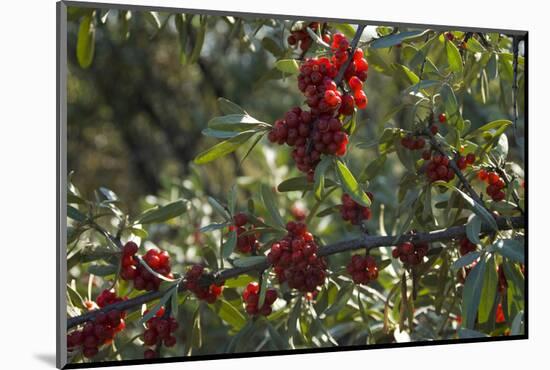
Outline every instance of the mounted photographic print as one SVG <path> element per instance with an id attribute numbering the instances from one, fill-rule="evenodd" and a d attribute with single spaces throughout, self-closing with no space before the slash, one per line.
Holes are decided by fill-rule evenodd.
<path id="1" fill-rule="evenodd" d="M 58 2 L 58 368 L 73 368 L 383 348 L 489 341 L 527 339 L 527 31 L 387 23 L 382 20 L 311 18 L 308 14 L 280 15 L 70 2 Z"/>

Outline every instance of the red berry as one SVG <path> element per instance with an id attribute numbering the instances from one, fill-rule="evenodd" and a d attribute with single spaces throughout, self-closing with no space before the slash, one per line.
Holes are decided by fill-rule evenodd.
<path id="1" fill-rule="evenodd" d="M 438 117 L 439 122 L 441 123 L 445 123 L 447 120 L 446 114 L 444 113 L 440 113 Z"/>

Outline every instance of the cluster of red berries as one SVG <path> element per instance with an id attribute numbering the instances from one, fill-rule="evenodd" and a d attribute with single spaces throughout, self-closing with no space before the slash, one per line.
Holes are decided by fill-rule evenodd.
<path id="1" fill-rule="evenodd" d="M 299 29 L 292 30 L 290 34 L 287 39 L 288 44 L 293 47 L 298 47 L 304 52 L 308 50 L 312 46 L 313 41 L 306 28 L 309 28 L 316 33 L 321 25 L 319 22 L 312 22 Z M 325 32 L 322 36 L 323 41 L 328 43 L 330 40 L 330 38 Z"/>
<path id="2" fill-rule="evenodd" d="M 269 263 L 273 265 L 279 283 L 287 282 L 290 289 L 296 289 L 302 292 L 312 292 L 325 281 L 327 265 L 324 258 L 317 256 L 318 247 L 315 242 L 312 234 L 308 232 L 305 224 L 292 221 L 287 223 L 286 228 L 288 232 L 284 238 L 273 244 L 267 257 Z"/>
<path id="3" fill-rule="evenodd" d="M 260 287 L 257 282 L 250 282 L 247 286 L 241 295 L 246 306 L 246 311 L 249 315 L 254 316 L 259 315 L 267 316 L 271 314 L 272 310 L 272 305 L 276 300 L 278 295 L 276 290 L 272 288 L 267 289 L 265 293 L 264 304 L 260 307 L 258 307 L 259 303 L 259 295 Z"/>
<path id="4" fill-rule="evenodd" d="M 482 168 L 478 173 L 478 178 L 483 181 L 485 181 L 488 185 L 486 189 L 487 194 L 496 202 L 501 201 L 505 198 L 506 194 L 503 190 L 506 186 L 504 180 L 495 172 L 488 172 Z"/>
<path id="5" fill-rule="evenodd" d="M 401 262 L 410 265 L 417 265 L 421 263 L 423 259 L 428 253 L 429 247 L 428 243 L 422 242 L 420 243 L 404 242 L 392 250 L 392 256 L 395 258 L 399 258 Z"/>
<path id="6" fill-rule="evenodd" d="M 219 285 L 213 283 L 208 286 L 204 286 L 200 284 L 200 280 L 203 275 L 204 271 L 204 267 L 200 265 L 193 265 L 187 272 L 185 276 L 186 281 L 185 285 L 187 290 L 192 291 L 198 299 L 203 300 L 210 304 L 214 303 L 221 294 L 223 290 L 223 282 Z"/>
<path id="7" fill-rule="evenodd" d="M 231 231 L 236 230 L 237 236 L 237 250 L 242 253 L 249 253 L 255 251 L 259 249 L 259 242 L 257 239 L 257 235 L 253 234 L 241 235 L 244 233 L 253 229 L 254 229 L 254 225 L 252 225 L 248 228 L 244 227 L 248 224 L 248 216 L 242 212 L 235 215 L 233 219 L 234 225 L 230 226 L 229 229 Z"/>
<path id="8" fill-rule="evenodd" d="M 459 252 L 461 256 L 463 256 L 467 254 L 476 250 L 477 248 L 476 244 L 472 243 L 468 238 L 462 238 L 459 243 L 460 247 L 459 248 Z"/>
<path id="9" fill-rule="evenodd" d="M 294 148 L 292 156 L 296 163 L 299 170 L 307 175 L 309 181 L 313 181 L 314 172 L 322 154 L 342 156 L 346 153 L 349 138 L 343 128 L 343 124 L 339 117 L 352 115 L 356 106 L 360 109 L 364 109 L 367 104 L 367 98 L 362 88 L 367 76 L 368 64 L 361 49 L 357 49 L 352 56 L 353 60 L 349 64 L 343 76 L 352 93 L 341 93 L 335 81 L 340 69 L 349 57 L 349 41 L 341 34 L 337 33 L 333 35 L 331 46 L 332 56 L 306 59 L 300 67 L 300 73 L 298 77 L 298 87 L 305 97 L 310 111 L 303 110 L 299 107 L 294 107 L 286 113 L 284 119 L 277 120 L 268 136 L 269 141 L 281 145 L 285 143 Z"/>
<path id="10" fill-rule="evenodd" d="M 455 173 L 453 169 L 449 167 L 449 158 L 446 156 L 437 154 L 432 157 L 434 158 L 427 158 L 428 161 L 426 169 L 426 174 L 429 180 L 433 182 L 441 180 L 447 182 L 453 180 L 455 176 Z M 423 156 L 424 160 L 426 158 Z"/>
<path id="11" fill-rule="evenodd" d="M 115 334 L 121 331 L 125 328 L 125 312 L 115 309 L 105 312 L 99 312 L 92 321 L 87 322 L 82 329 L 75 330 L 67 335 L 67 346 L 69 350 L 74 350 L 80 347 L 82 351 L 83 356 L 87 358 L 91 358 L 97 355 L 100 346 L 111 343 L 114 338 Z M 97 305 L 101 308 L 123 300 L 123 298 L 117 297 L 115 293 L 105 289 L 97 298 Z"/>
<path id="12" fill-rule="evenodd" d="M 378 275 L 378 268 L 375 260 L 372 256 L 368 255 L 364 256 L 358 255 L 353 255 L 351 259 L 346 268 L 347 272 L 351 275 L 353 280 L 355 284 L 363 284 L 365 285 L 372 281 L 377 279 Z"/>
<path id="13" fill-rule="evenodd" d="M 352 199 L 350 195 L 344 193 L 341 198 L 342 204 L 340 207 L 340 213 L 343 220 L 351 222 L 354 225 L 359 225 L 364 220 L 370 219 L 371 215 L 371 211 L 369 207 L 365 207 L 357 203 Z M 373 194 L 367 191 L 367 196 L 370 198 L 371 202 L 374 198 Z"/>
<path id="14" fill-rule="evenodd" d="M 149 291 L 158 290 L 161 282 L 161 279 L 154 275 L 144 266 L 139 262 L 135 255 L 138 251 L 138 247 L 136 243 L 130 241 L 125 244 L 123 248 L 121 278 L 125 280 L 133 280 L 135 289 Z M 174 278 L 171 272 L 170 257 L 167 252 L 156 249 L 149 249 L 143 257 L 144 262 L 154 271 L 161 275 L 170 278 Z"/>
<path id="15" fill-rule="evenodd" d="M 143 334 L 143 341 L 145 346 L 154 346 L 162 344 L 167 347 L 172 347 L 176 344 L 177 340 L 173 333 L 180 327 L 174 317 L 165 317 L 165 308 L 161 307 L 155 314 L 155 315 L 146 322 L 146 329 Z M 144 359 L 151 359 L 156 357 L 157 353 L 154 349 L 150 348 L 144 352 Z M 148 310 L 143 313 L 147 314 Z"/>
<path id="16" fill-rule="evenodd" d="M 298 107 L 295 107 L 286 113 L 284 119 L 276 121 L 273 128 L 268 135 L 268 139 L 281 145 L 285 143 L 294 148 L 292 155 L 298 169 L 302 172 L 307 174 L 309 181 L 313 181 L 314 169 L 320 161 L 321 154 L 339 155 L 340 156 L 345 154 L 348 142 L 348 135 L 342 130 L 343 124 L 338 118 L 323 114 L 315 123 L 311 112 L 305 111 Z"/>
<path id="17" fill-rule="evenodd" d="M 401 139 L 401 145 L 406 148 L 410 150 L 420 150 L 424 148 L 426 143 L 425 139 L 424 138 L 408 134 L 409 135 L 407 135 Z M 437 126 L 432 126 L 435 127 Z"/>

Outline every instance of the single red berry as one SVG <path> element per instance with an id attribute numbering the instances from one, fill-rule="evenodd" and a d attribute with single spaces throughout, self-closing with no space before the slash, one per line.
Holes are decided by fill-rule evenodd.
<path id="1" fill-rule="evenodd" d="M 447 120 L 446 114 L 444 113 L 440 113 L 438 117 L 439 122 L 441 123 L 445 123 Z"/>

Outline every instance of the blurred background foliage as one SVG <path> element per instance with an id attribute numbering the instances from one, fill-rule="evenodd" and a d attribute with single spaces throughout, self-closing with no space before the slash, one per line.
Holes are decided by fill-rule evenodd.
<path id="1" fill-rule="evenodd" d="M 274 187 L 285 179 L 299 175 L 286 148 L 271 146 L 264 137 L 242 164 L 241 159 L 249 146 L 205 166 L 194 166 L 193 157 L 219 140 L 200 135 L 209 120 L 222 114 L 216 99 L 224 97 L 238 104 L 259 120 L 272 123 L 293 106 L 302 104 L 302 98 L 294 78 L 284 76 L 273 67 L 278 58 L 300 57 L 300 53 L 289 48 L 285 40 L 294 21 L 249 17 L 190 15 L 97 9 L 69 7 L 68 15 L 68 169 L 73 172 L 72 182 L 84 198 L 92 198 L 96 189 L 104 187 L 114 190 L 120 199 L 122 212 L 135 216 L 147 208 L 182 198 L 189 200 L 189 211 L 167 223 L 148 227 L 145 246 L 157 245 L 174 255 L 174 271 L 184 272 L 183 265 L 207 259 L 211 268 L 218 267 L 214 251 L 220 247 L 217 233 L 200 233 L 198 228 L 219 220 L 205 196 L 225 201 L 232 184 L 238 184 L 238 208 L 246 210 L 248 199 L 253 199 L 257 214 L 265 213 L 258 192 L 260 182 Z M 358 113 L 356 134 L 352 136 L 346 162 L 356 174 L 379 156 L 377 140 L 387 127 L 412 128 L 410 108 L 401 105 L 413 101 L 404 91 L 410 84 L 405 74 L 396 72 L 393 64 L 406 65 L 417 74 L 421 67 L 415 58 L 423 40 L 416 45 L 411 43 L 378 49 L 364 48 L 370 67 L 365 89 L 369 100 L 367 109 Z M 500 47 L 499 59 L 476 64 L 480 56 L 470 52 L 465 59 L 472 71 L 467 80 L 456 82 L 456 94 L 463 107 L 462 115 L 474 129 L 497 119 L 512 119 L 512 38 L 497 34 L 487 36 Z M 394 336 L 381 329 L 384 324 L 384 306 L 389 307 L 390 324 L 400 321 L 397 301 L 388 306 L 378 291 L 387 291 L 394 286 L 398 267 L 394 263 L 369 290 L 361 288 L 372 324 L 358 319 L 358 312 L 347 305 L 336 315 L 323 319 L 340 345 L 366 343 L 367 333 L 375 332 L 373 343 L 394 342 Z M 372 234 L 392 233 L 397 229 L 400 218 L 398 191 L 404 168 L 397 156 L 392 152 L 369 184 L 368 190 L 374 193 L 373 218 L 367 229 Z M 198 341 L 193 322 L 198 303 L 192 301 L 181 307 L 179 317 L 183 327 L 175 353 L 209 354 L 223 352 L 231 334 L 246 325 L 237 319 L 233 326 L 223 325 L 217 313 L 205 309 L 201 327 L 209 339 L 200 347 L 189 344 Z M 524 74 L 522 57 L 518 76 L 519 86 L 517 128 L 508 131 L 509 161 L 518 163 L 520 175 L 524 157 Z M 326 243 L 340 240 L 358 232 L 335 216 L 311 219 L 309 228 Z M 446 338 L 454 334 L 454 327 L 432 310 L 420 311 L 422 318 L 412 339 Z M 70 265 L 69 280 L 82 295 L 87 291 L 91 300 L 108 282 L 96 276 L 90 285 L 86 261 Z M 290 192 L 276 198 L 285 219 L 290 219 L 292 206 L 307 209 L 315 204 L 314 195 Z M 305 347 L 331 345 L 323 327 L 302 325 L 296 344 Z M 268 328 L 264 327 L 236 349 L 246 351 L 276 349 L 276 343 L 262 339 Z M 436 41 L 427 54 L 435 66 L 447 65 L 444 43 Z M 417 308 L 432 301 L 438 286 L 427 277 L 426 288 L 419 293 Z M 369 26 L 362 40 L 365 47 L 372 37 L 396 32 L 397 28 Z M 90 25 L 86 30 L 94 47 L 77 52 L 79 33 L 86 21 Z M 339 286 L 332 281 L 323 298 L 315 304 L 322 306 L 334 301 Z M 350 253 L 330 257 L 331 270 L 341 270 Z M 224 292 L 225 299 L 239 305 L 239 290 L 228 287 Z M 141 358 L 142 347 L 128 346 L 123 358 Z M 104 240 L 89 231 L 83 235 L 89 245 L 104 245 Z M 334 192 L 323 207 L 339 203 L 341 192 Z M 129 326 L 127 338 L 140 333 L 141 328 Z M 456 317 L 456 306 L 448 306 L 449 316 Z M 380 254 L 388 258 L 390 248 L 381 248 Z M 126 231 L 122 238 L 136 238 L 136 234 Z M 280 327 L 276 312 L 271 319 Z M 464 33 L 453 31 L 458 40 Z"/>

